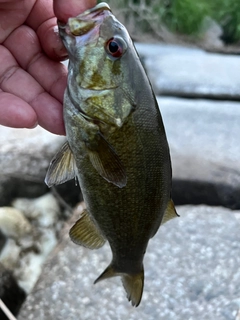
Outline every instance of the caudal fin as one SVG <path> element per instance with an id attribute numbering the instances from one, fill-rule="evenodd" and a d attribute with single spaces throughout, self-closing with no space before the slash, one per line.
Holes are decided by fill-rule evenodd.
<path id="1" fill-rule="evenodd" d="M 130 302 L 131 300 L 132 306 L 133 306 L 137 307 L 140 304 L 142 296 L 144 284 L 144 273 L 143 268 L 142 271 L 140 273 L 132 275 L 133 274 L 128 274 L 122 275 L 122 282 L 125 289 L 127 293 L 127 297 Z"/>
<path id="2" fill-rule="evenodd" d="M 131 300 L 132 306 L 136 307 L 140 304 L 142 296 L 144 284 L 144 271 L 142 267 L 142 271 L 136 274 L 129 274 L 116 272 L 113 267 L 110 264 L 101 275 L 95 280 L 94 284 L 95 284 L 100 281 L 105 279 L 117 276 L 121 276 L 123 285 L 127 293 L 127 297 L 130 302 Z"/>

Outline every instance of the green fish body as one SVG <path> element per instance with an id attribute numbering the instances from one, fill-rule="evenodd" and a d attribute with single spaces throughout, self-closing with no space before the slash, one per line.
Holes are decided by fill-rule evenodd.
<path id="1" fill-rule="evenodd" d="M 102 3 L 74 18 L 70 18 L 67 25 L 59 24 L 60 33 L 69 54 L 69 70 L 68 83 L 64 99 L 64 117 L 68 143 L 64 145 L 51 163 L 45 182 L 50 186 L 64 182 L 77 176 L 86 206 L 86 210 L 70 231 L 70 237 L 76 243 L 92 249 L 99 248 L 108 240 L 112 251 L 112 262 L 96 281 L 119 275 L 127 292 L 128 298 L 135 307 L 140 304 L 144 282 L 143 259 L 150 238 L 154 236 L 161 224 L 177 215 L 171 197 L 171 164 L 168 145 L 162 120 L 155 96 L 132 42 L 125 28 L 114 16 L 106 3 Z"/>

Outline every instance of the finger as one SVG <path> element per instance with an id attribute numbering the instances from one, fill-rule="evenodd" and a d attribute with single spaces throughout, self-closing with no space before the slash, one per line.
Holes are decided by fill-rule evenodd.
<path id="1" fill-rule="evenodd" d="M 14 94 L 27 102 L 33 101 L 35 97 L 43 93 L 44 89 L 28 74 L 22 70 L 19 66 L 17 62 L 8 50 L 4 46 L 0 46 L 0 54 L 1 58 L 0 71 L 0 86 L 2 91 Z"/>
<path id="2" fill-rule="evenodd" d="M 42 51 L 36 33 L 30 28 L 26 26 L 21 26 L 12 33 L 4 43 L 5 47 L 10 51 L 17 61 L 20 66 L 34 77 L 40 85 L 54 97 L 62 103 L 63 99 L 63 94 L 66 86 L 67 76 L 67 70 L 65 66 L 61 63 L 50 60 Z M 22 45 L 24 42 L 24 46 Z"/>
<path id="3" fill-rule="evenodd" d="M 51 96 L 45 92 L 34 99 L 36 100 L 31 103 L 31 104 L 37 114 L 38 120 L 39 125 L 43 127 L 45 129 L 55 134 L 61 135 L 65 135 L 65 129 L 63 119 L 63 109 L 62 104 L 61 104 Z"/>
<path id="4" fill-rule="evenodd" d="M 20 25 L 23 24 L 26 19 L 26 18 L 30 12 L 35 0 L 31 1 L 27 0 L 25 0 L 26 4 L 22 3 L 25 1 L 2 1 L 0 0 L 0 43 L 2 43 L 9 35 L 16 28 Z"/>
<path id="5" fill-rule="evenodd" d="M 67 21 L 69 17 L 73 17 L 81 13 L 86 10 L 95 6 L 96 4 L 96 0 L 73 0 L 69 1 L 63 0 L 53 0 L 53 2 L 54 12 L 56 16 L 60 21 L 67 22 Z"/>
<path id="6" fill-rule="evenodd" d="M 49 57 L 55 60 L 63 60 L 67 58 L 67 52 L 60 39 L 58 31 L 56 18 L 53 11 L 52 1 L 46 0 L 37 0 L 28 17 L 25 23 L 35 30 L 39 38 L 42 47 Z"/>
<path id="7" fill-rule="evenodd" d="M 38 124 L 37 120 L 37 116 L 35 112 L 30 105 L 21 99 L 11 94 L 0 91 L 0 124 L 5 126 L 17 128 L 34 128 Z"/>
<path id="8" fill-rule="evenodd" d="M 57 22 L 56 17 L 52 19 L 46 21 L 38 28 L 37 33 L 40 40 L 41 44 L 42 47 L 49 57 L 55 60 L 60 61 L 66 60 L 68 58 L 68 54 L 66 49 L 63 44 L 59 34 L 59 31 L 57 26 Z"/>
<path id="9" fill-rule="evenodd" d="M 29 74 L 19 67 L 16 61 L 8 50 L 4 47 L 0 45 L 0 54 L 1 58 L 0 71 L 0 87 L 2 91 L 12 94 L 20 98 L 31 106 L 37 114 L 38 122 L 41 126 L 50 131 L 57 134 L 64 134 L 64 128 L 62 112 L 62 104 L 50 95 L 44 91 L 43 87 Z"/>

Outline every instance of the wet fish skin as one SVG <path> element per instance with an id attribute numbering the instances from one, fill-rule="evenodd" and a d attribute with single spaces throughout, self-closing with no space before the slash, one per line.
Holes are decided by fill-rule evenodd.
<path id="1" fill-rule="evenodd" d="M 154 93 L 131 40 L 124 26 L 115 18 L 106 4 L 99 4 L 94 8 L 70 20 L 66 26 L 59 23 L 60 32 L 70 57 L 68 84 L 64 99 L 64 117 L 68 143 L 56 156 L 50 166 L 46 179 L 48 186 L 63 182 L 77 174 L 86 206 L 86 210 L 70 231 L 70 236 L 73 241 L 92 249 L 101 247 L 106 240 L 110 243 L 113 257 L 110 265 L 95 282 L 114 276 L 121 276 L 127 295 L 133 306 L 138 306 L 141 300 L 144 282 L 143 260 L 149 239 L 155 235 L 162 221 L 177 216 L 171 197 L 171 164 L 167 140 L 161 116 Z M 112 37 L 121 46 L 123 54 L 116 58 L 109 54 L 106 45 Z"/>

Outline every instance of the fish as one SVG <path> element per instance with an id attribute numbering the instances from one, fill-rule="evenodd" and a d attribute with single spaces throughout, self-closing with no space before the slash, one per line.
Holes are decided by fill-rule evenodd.
<path id="1" fill-rule="evenodd" d="M 99 249 L 108 240 L 112 253 L 112 261 L 94 283 L 111 277 L 120 276 L 129 301 L 136 307 L 140 304 L 144 285 L 144 272 L 143 261 L 149 240 L 155 235 L 160 225 L 178 215 L 171 197 L 172 175 L 170 153 L 163 122 L 154 92 L 127 30 L 115 17 L 108 4 L 103 2 L 75 17 L 69 18 L 66 24 L 58 21 L 60 34 L 69 56 L 68 79 L 64 97 L 64 118 L 67 140 L 50 164 L 45 181 L 49 187 L 59 184 L 74 178 L 78 180 L 86 207 L 80 218 L 72 227 L 69 233 L 72 241 L 89 249 Z"/>

